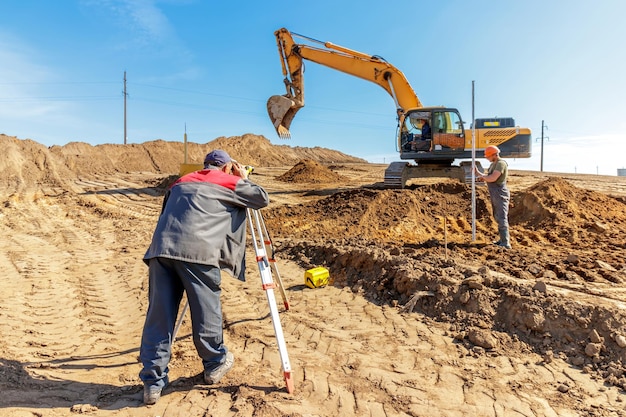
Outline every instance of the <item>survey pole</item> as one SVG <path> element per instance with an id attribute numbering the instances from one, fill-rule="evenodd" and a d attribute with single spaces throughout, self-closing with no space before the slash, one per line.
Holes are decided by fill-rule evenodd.
<path id="1" fill-rule="evenodd" d="M 472 242 L 475 242 L 476 238 L 476 195 L 475 172 L 475 155 L 476 151 L 475 136 L 476 138 L 475 131 L 475 112 L 474 114 L 475 106 L 474 98 L 475 96 L 475 81 L 472 81 L 472 142 L 472 147 L 471 154 L 472 160 L 471 191 L 471 198 L 472 202 L 471 206 L 472 212 Z"/>

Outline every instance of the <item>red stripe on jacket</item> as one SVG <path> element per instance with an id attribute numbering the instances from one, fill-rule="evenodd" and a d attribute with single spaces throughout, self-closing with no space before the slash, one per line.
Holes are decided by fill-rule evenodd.
<path id="1" fill-rule="evenodd" d="M 231 190 L 235 189 L 237 183 L 241 178 L 241 177 L 224 173 L 223 171 L 215 169 L 205 169 L 187 174 L 180 178 L 171 185 L 170 188 L 180 183 L 203 182 L 210 183 L 222 186 Z"/>

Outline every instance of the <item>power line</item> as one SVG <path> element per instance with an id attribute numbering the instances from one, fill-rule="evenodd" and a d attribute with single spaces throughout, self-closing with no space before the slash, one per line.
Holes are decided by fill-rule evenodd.
<path id="1" fill-rule="evenodd" d="M 10 97 L 0 98 L 0 102 L 21 102 L 44 101 L 93 101 L 114 100 L 118 100 L 120 96 L 35 96 L 31 97 Z"/>
<path id="2" fill-rule="evenodd" d="M 110 82 L 96 81 L 61 81 L 57 82 L 0 82 L 0 85 L 56 85 L 71 84 L 69 85 L 76 84 L 118 84 L 118 82 L 108 81 Z"/>
<path id="3" fill-rule="evenodd" d="M 265 100 L 254 99 L 245 97 L 222 94 L 213 93 L 170 87 L 156 86 L 156 85 L 132 82 L 128 83 L 132 85 L 147 87 L 165 90 L 175 91 L 199 95 L 210 96 L 233 99 L 252 102 L 264 102 Z M 351 113 L 365 115 L 375 115 L 379 116 L 382 114 L 378 113 L 366 112 L 354 110 L 350 110 L 328 107 L 311 105 L 307 103 L 307 108 L 311 109 L 328 110 L 334 112 Z M 179 105 L 187 105 L 182 103 L 159 101 L 164 104 Z M 157 100 L 145 98 L 141 100 L 157 102 Z"/>

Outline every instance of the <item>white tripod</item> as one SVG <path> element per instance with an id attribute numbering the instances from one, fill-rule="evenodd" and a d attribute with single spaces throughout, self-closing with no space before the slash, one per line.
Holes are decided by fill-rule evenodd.
<path id="1" fill-rule="evenodd" d="M 294 392 L 294 384 L 284 336 L 281 325 L 274 292 L 274 288 L 278 287 L 281 293 L 282 299 L 286 310 L 289 310 L 289 303 L 287 297 L 276 263 L 274 256 L 274 249 L 264 221 L 260 211 L 251 209 L 247 209 L 248 219 L 257 261 L 262 282 L 262 287 L 266 292 L 282 365 L 285 382 L 287 390 L 290 394 Z M 188 308 L 188 300 L 187 300 L 174 329 L 172 337 L 172 344 L 174 343 L 178 331 Z M 268 259 L 266 247 L 269 246 L 271 250 L 271 257 Z M 271 271 L 275 272 L 278 286 L 273 280 Z"/>

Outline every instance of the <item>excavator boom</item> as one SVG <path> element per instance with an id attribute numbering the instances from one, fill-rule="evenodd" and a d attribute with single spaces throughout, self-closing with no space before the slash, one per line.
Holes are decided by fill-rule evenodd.
<path id="1" fill-rule="evenodd" d="M 304 107 L 304 81 L 303 74 L 304 70 L 303 61 L 305 59 L 363 79 L 379 85 L 393 98 L 398 112 L 403 112 L 409 108 L 419 108 L 423 106 L 403 73 L 380 57 L 375 55 L 369 55 L 327 42 L 323 42 L 290 32 L 283 28 L 275 32 L 279 54 L 280 55 L 286 91 L 285 95 L 277 95 L 270 97 L 267 103 L 268 114 L 279 136 L 285 139 L 290 137 L 289 127 L 298 110 Z M 295 43 L 294 36 L 310 42 L 308 43 Z"/>

